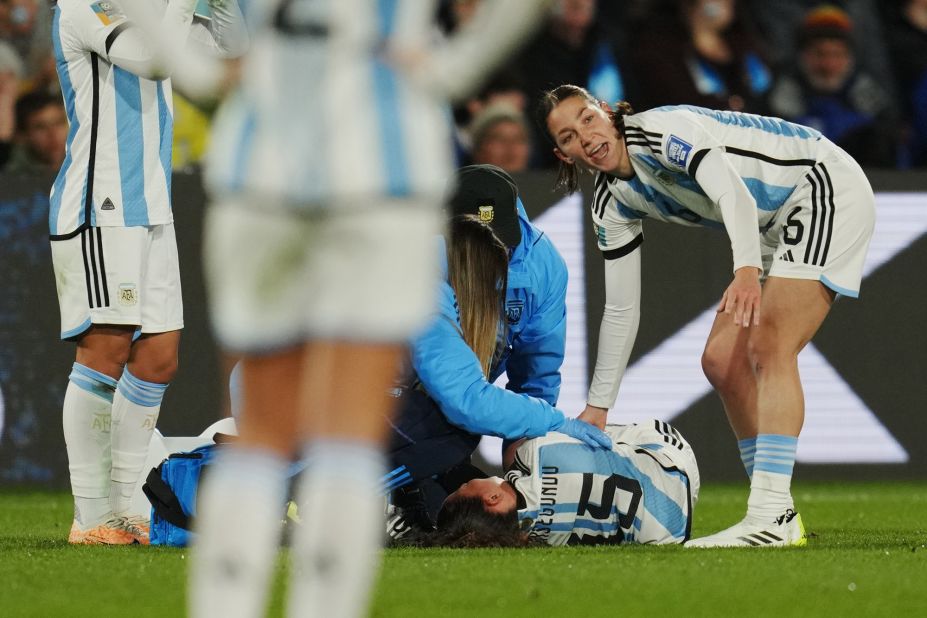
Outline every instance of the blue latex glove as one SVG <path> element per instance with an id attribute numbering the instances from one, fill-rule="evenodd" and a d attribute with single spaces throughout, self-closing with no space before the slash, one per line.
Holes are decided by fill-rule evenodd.
<path id="1" fill-rule="evenodd" d="M 612 449 L 612 440 L 605 432 L 590 424 L 575 418 L 566 418 L 561 426 L 556 428 L 555 430 L 570 436 L 594 448 Z"/>

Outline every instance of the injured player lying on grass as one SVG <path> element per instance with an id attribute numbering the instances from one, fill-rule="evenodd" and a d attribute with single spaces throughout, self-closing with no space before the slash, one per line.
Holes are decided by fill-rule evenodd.
<path id="1" fill-rule="evenodd" d="M 506 451 L 504 480 L 497 477 L 470 480 L 449 496 L 438 514 L 436 531 L 404 536 L 400 544 L 458 547 L 642 543 L 664 544 L 683 543 L 689 539 L 693 509 L 698 497 L 699 477 L 695 454 L 679 432 L 660 420 L 636 425 L 608 425 L 606 431 L 614 442 L 611 450 L 593 449 L 572 438 L 556 432 L 515 443 Z"/>

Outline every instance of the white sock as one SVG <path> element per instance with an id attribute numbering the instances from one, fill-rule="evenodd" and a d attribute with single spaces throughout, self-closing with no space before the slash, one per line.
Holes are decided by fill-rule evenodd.
<path id="1" fill-rule="evenodd" d="M 138 379 L 126 369 L 119 380 L 112 407 L 112 465 L 110 498 L 114 515 L 123 515 L 129 510 L 134 492 L 140 479 L 147 456 L 150 441 L 157 422 L 161 404 L 167 385 L 148 382 Z"/>
<path id="2" fill-rule="evenodd" d="M 790 487 L 797 447 L 797 437 L 771 434 L 758 434 L 756 441 L 756 449 L 747 514 L 748 518 L 766 523 L 770 522 L 781 515 L 788 509 L 794 508 Z"/>
<path id="3" fill-rule="evenodd" d="M 368 444 L 333 441 L 320 441 L 311 445 L 305 452 L 307 466 L 299 482 L 297 497 L 302 525 L 296 530 L 291 551 L 291 572 L 288 607 L 288 616 L 325 616 L 329 618 L 351 618 L 365 614 L 370 590 L 379 565 L 379 551 L 384 534 L 383 499 L 379 489 L 385 466 L 380 449 Z"/>
<path id="4" fill-rule="evenodd" d="M 188 606 L 191 618 L 219 616 L 225 618 L 263 616 L 266 610 L 268 590 L 278 548 L 282 522 L 285 514 L 286 480 L 288 462 L 276 454 L 230 446 L 207 471 L 201 484 L 194 522 L 195 535 L 191 557 Z"/>
<path id="5" fill-rule="evenodd" d="M 109 496 L 111 459 L 110 452 L 111 436 L 110 432 L 113 395 L 116 385 L 115 379 L 75 362 L 72 367 L 64 400 L 62 420 L 68 458 L 72 492 L 75 502 L 74 518 L 82 529 L 87 529 L 105 522 L 111 515 Z"/>

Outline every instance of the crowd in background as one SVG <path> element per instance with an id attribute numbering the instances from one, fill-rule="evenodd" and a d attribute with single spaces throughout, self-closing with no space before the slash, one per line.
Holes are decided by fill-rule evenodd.
<path id="1" fill-rule="evenodd" d="M 657 106 L 683 104 L 777 116 L 816 128 L 867 167 L 906 169 L 927 166 L 927 0 L 836 0 L 823 4 L 818 0 L 598 0 L 557 0 L 547 23 L 518 56 L 489 79 L 478 95 L 454 109 L 459 163 L 491 163 L 512 173 L 553 167 L 557 163 L 533 114 L 533 103 L 544 90 L 565 82 L 584 86 L 598 98 L 612 103 L 627 99 L 638 112 Z M 68 126 L 55 69 L 48 0 L 0 0 L 0 171 L 49 174 L 58 170 L 64 157 Z M 175 169 L 196 165 L 205 148 L 211 110 L 196 106 L 175 92 Z M 436 37 L 445 36 L 467 22 L 481 0 L 441 0 Z"/>

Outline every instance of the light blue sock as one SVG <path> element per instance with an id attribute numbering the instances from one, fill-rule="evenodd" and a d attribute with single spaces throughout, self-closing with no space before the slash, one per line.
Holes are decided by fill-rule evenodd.
<path id="1" fill-rule="evenodd" d="M 754 459 L 756 450 L 757 438 L 755 437 L 743 439 L 737 441 L 741 459 L 748 477 L 752 479 L 754 466 Z"/>
<path id="2" fill-rule="evenodd" d="M 784 475 L 791 480 L 797 448 L 798 437 L 773 434 L 759 434 L 756 439 L 754 462 L 754 470 L 768 472 L 773 474 Z"/>

